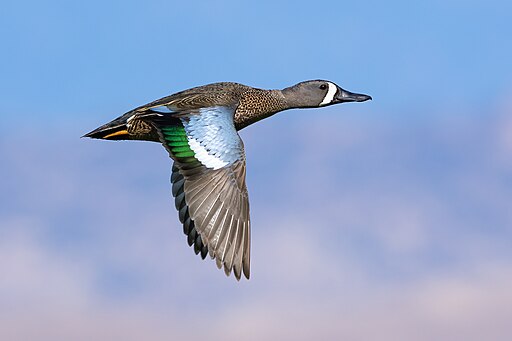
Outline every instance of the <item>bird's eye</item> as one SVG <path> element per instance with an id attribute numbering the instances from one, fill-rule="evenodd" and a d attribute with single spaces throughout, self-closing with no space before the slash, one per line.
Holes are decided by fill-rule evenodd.
<path id="1" fill-rule="evenodd" d="M 321 84 L 319 88 L 322 90 L 326 90 L 327 88 L 327 84 Z"/>

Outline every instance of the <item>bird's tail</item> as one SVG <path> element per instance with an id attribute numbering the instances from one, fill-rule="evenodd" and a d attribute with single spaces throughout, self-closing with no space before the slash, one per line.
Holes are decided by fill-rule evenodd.
<path id="1" fill-rule="evenodd" d="M 126 126 L 127 121 L 124 115 L 110 122 L 105 124 L 90 132 L 81 137 L 86 137 L 98 139 L 115 140 L 126 140 L 131 138 L 127 130 L 127 124 Z"/>

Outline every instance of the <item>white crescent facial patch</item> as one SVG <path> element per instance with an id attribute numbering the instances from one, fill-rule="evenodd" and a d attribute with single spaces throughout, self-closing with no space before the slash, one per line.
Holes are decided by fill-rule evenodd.
<path id="1" fill-rule="evenodd" d="M 320 106 L 330 104 L 334 99 L 334 97 L 337 91 L 337 86 L 334 84 L 330 82 L 328 82 L 328 91 L 326 95 L 320 104 Z"/>

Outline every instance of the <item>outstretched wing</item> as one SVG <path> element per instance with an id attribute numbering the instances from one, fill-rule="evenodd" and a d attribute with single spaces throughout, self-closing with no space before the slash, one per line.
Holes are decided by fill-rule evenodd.
<path id="1" fill-rule="evenodd" d="M 189 245 L 193 245 L 196 253 L 200 252 L 203 258 L 209 253 L 216 261 L 219 268 L 223 267 L 228 276 L 233 270 L 236 278 L 240 279 L 242 271 L 248 279 L 250 274 L 250 225 L 248 195 L 245 180 L 245 155 L 242 142 L 234 126 L 233 119 L 233 109 L 220 106 L 203 108 L 192 111 L 158 115 L 153 121 L 159 133 L 161 141 L 174 161 L 173 172 L 171 178 L 173 185 L 172 191 L 184 230 L 188 237 Z"/>

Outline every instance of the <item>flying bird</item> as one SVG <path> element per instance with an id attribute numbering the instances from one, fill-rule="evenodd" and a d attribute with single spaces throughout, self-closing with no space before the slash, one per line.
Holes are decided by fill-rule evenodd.
<path id="1" fill-rule="evenodd" d="M 371 100 L 370 96 L 346 91 L 332 82 L 323 80 L 310 80 L 279 90 L 265 90 L 230 82 L 223 82 L 196 87 L 173 94 L 136 108 L 88 133 L 82 137 L 110 140 L 142 140 L 159 142 L 163 144 L 173 162 L 171 180 L 175 205 L 189 244 L 203 259 L 209 254 L 220 270 L 223 266 L 226 276 L 233 272 L 238 281 L 243 273 L 248 280 L 250 273 L 250 222 L 248 193 L 245 180 L 246 168 L 244 145 L 237 131 L 281 111 L 294 108 L 316 108 L 347 102 L 360 102 Z"/>

